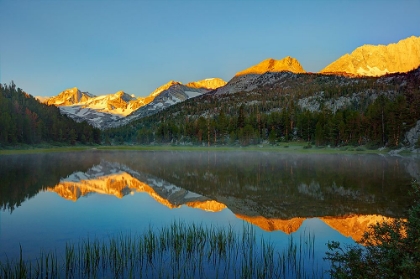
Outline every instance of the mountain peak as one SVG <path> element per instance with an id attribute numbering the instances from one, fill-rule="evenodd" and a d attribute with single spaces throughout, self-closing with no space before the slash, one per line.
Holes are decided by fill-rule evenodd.
<path id="1" fill-rule="evenodd" d="M 225 81 L 219 78 L 208 78 L 206 79 L 205 79 L 198 81 L 187 83 L 186 86 L 194 88 L 202 88 L 206 89 L 213 90 L 225 85 L 226 83 Z"/>
<path id="2" fill-rule="evenodd" d="M 407 72 L 419 66 L 420 64 L 420 37 L 411 36 L 398 42 L 387 45 L 371 45 L 367 44 L 357 48 L 350 54 L 347 53 L 320 71 L 322 73 L 344 73 L 353 75 L 370 76 L 379 76 L 390 73 L 403 72 Z"/>
<path id="3" fill-rule="evenodd" d="M 149 95 L 154 97 L 158 95 L 163 91 L 166 90 L 172 86 L 177 85 L 182 85 L 182 83 L 177 81 L 171 80 L 169 82 L 155 89 L 155 90 Z"/>
<path id="4" fill-rule="evenodd" d="M 113 95 L 119 97 L 125 96 L 123 95 L 126 94 L 124 91 L 118 91 Z"/>
<path id="5" fill-rule="evenodd" d="M 68 105 L 72 105 L 77 103 L 86 101 L 94 96 L 92 95 L 87 92 L 81 92 L 77 87 L 73 87 L 65 90 L 61 92 L 58 96 L 47 99 L 46 102 L 49 105 L 63 106 Z"/>
<path id="6" fill-rule="evenodd" d="M 250 74 L 263 74 L 266 72 L 278 72 L 289 71 L 295 73 L 305 73 L 305 71 L 297 59 L 293 58 L 289 56 L 287 56 L 281 60 L 277 60 L 270 58 L 264 60 L 258 64 L 237 73 L 235 76 L 238 76 Z"/>

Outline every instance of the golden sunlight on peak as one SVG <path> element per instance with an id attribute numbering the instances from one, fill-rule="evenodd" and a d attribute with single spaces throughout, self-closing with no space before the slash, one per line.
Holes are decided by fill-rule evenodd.
<path id="1" fill-rule="evenodd" d="M 208 78 L 203 80 L 192 82 L 187 83 L 186 86 L 194 88 L 202 88 L 212 90 L 216 89 L 225 85 L 226 85 L 226 82 L 223 80 L 219 78 Z"/>
<path id="2" fill-rule="evenodd" d="M 360 76 L 381 76 L 390 73 L 403 72 L 407 72 L 420 66 L 420 37 L 411 36 L 396 43 L 392 43 L 388 45 L 364 45 L 357 48 L 350 54 L 345 54 L 324 68 L 320 73 L 331 74 L 344 74 Z"/>
<path id="3" fill-rule="evenodd" d="M 250 74 L 263 74 L 267 72 L 282 72 L 287 71 L 295 73 L 305 73 L 305 71 L 297 59 L 293 58 L 289 56 L 287 56 L 280 60 L 276 60 L 272 58 L 268 58 L 257 64 L 235 74 L 235 76 L 238 76 Z"/>

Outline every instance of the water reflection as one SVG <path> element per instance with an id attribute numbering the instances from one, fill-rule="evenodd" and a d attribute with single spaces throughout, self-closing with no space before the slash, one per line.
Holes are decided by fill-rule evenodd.
<path id="1" fill-rule="evenodd" d="M 129 194 L 133 194 L 136 192 L 143 192 L 147 193 L 156 201 L 171 209 L 181 207 L 181 205 L 186 205 L 192 207 L 214 212 L 224 209 L 226 206 L 199 194 L 184 189 L 176 186 L 162 179 L 149 175 L 137 172 L 120 163 L 113 163 L 106 161 L 102 161 L 99 165 L 95 165 L 86 172 L 76 172 L 63 179 L 55 186 L 46 188 L 47 191 L 55 192 L 62 197 L 68 200 L 76 201 L 81 197 L 86 196 L 93 193 L 110 195 L 121 198 Z"/>
<path id="2" fill-rule="evenodd" d="M 289 155 L 266 153 L 232 153 L 215 152 L 211 153 L 197 152 L 149 152 L 141 153 L 123 152 L 118 154 L 118 162 L 140 173 L 152 175 L 175 185 L 226 204 L 233 212 L 253 216 L 261 216 L 288 219 L 296 217 L 310 217 L 357 214 L 381 214 L 393 217 L 403 216 L 409 202 L 407 195 L 411 180 L 419 177 L 419 159 L 387 157 L 372 155 Z M 102 158 L 112 161 L 113 153 L 105 153 Z"/>
<path id="3" fill-rule="evenodd" d="M 330 232 L 324 233 L 326 224 L 343 236 L 359 240 L 368 226 L 379 221 L 405 216 L 410 200 L 407 194 L 413 178 L 420 179 L 420 160 L 415 158 L 384 157 L 375 155 L 287 155 L 275 153 L 245 152 L 122 152 L 90 151 L 77 153 L 0 156 L 0 204 L 3 216 L 0 222 L 0 252 L 14 250 L 20 242 L 24 248 L 36 243 L 33 248 L 35 254 L 44 245 L 56 246 L 63 242 L 90 234 L 103 237 L 122 230 L 139 230 L 153 221 L 157 224 L 166 224 L 176 218 L 196 222 L 215 222 L 223 225 L 238 224 L 244 220 L 266 231 L 290 234 L 306 228 L 305 224 L 315 224 L 326 238 L 334 235 Z M 323 248 L 327 239 L 321 239 Z M 314 216 L 319 222 L 312 221 Z"/>
<path id="4" fill-rule="evenodd" d="M 261 205 L 248 201 L 244 202 L 228 197 L 222 197 L 224 203 L 209 198 L 200 194 L 184 189 L 152 175 L 135 171 L 123 164 L 104 161 L 99 164 L 93 166 L 85 172 L 76 172 L 60 180 L 58 184 L 52 187 L 47 187 L 45 191 L 51 191 L 68 200 L 76 201 L 81 197 L 93 194 L 104 194 L 122 198 L 127 195 L 142 192 L 149 194 L 155 201 L 171 209 L 178 208 L 184 205 L 212 212 L 216 212 L 228 208 L 233 212 L 237 218 L 257 226 L 266 231 L 281 231 L 289 234 L 297 231 L 302 224 L 307 218 L 295 217 L 288 219 L 282 219 L 263 215 L 258 215 L 255 208 Z M 350 237 L 357 241 L 361 239 L 363 233 L 369 226 L 379 222 L 392 220 L 392 218 L 376 214 L 363 215 L 359 214 L 351 214 L 346 216 L 317 216 L 321 220 L 345 236 Z M 313 182 L 309 185 L 302 183 L 297 186 L 298 192 L 316 200 L 326 201 L 319 182 Z M 328 188 L 326 192 L 335 194 L 340 197 L 345 196 L 353 200 L 361 197 L 356 191 L 338 187 L 334 181 L 332 187 Z M 369 204 L 375 202 L 375 194 L 362 195 L 362 201 Z M 214 182 L 224 178 L 207 171 L 204 175 L 212 177 Z M 267 210 L 263 212 L 274 212 L 275 209 Z M 253 192 L 258 192 L 258 188 L 254 188 Z"/>
<path id="5" fill-rule="evenodd" d="M 22 205 L 25 200 L 29 199 L 37 194 L 45 187 L 57 184 L 60 179 L 78 170 L 85 170 L 100 162 L 100 154 L 96 152 L 91 152 L 87 151 L 82 157 L 80 153 L 56 153 L 20 155 L 6 155 L 0 156 L 0 209 L 7 210 L 11 212 L 16 208 Z"/>

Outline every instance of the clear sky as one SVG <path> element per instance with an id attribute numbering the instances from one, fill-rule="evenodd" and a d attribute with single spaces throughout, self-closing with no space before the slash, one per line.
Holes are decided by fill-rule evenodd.
<path id="1" fill-rule="evenodd" d="M 298 59 L 306 71 L 317 72 L 341 56 L 364 44 L 390 44 L 413 35 L 420 36 L 420 0 L 384 1 L 335 1 L 331 0 L 321 1 L 252 1 L 206 0 L 198 1 L 136 1 L 64 0 L 46 1 L 0 0 L 0 83 L 9 83 L 13 80 L 18 87 L 35 96 L 55 96 L 66 88 L 75 87 L 97 95 L 113 93 L 120 90 L 139 96 L 145 96 L 171 79 L 185 83 L 211 77 L 219 77 L 227 81 L 237 72 L 268 58 L 281 59 L 288 55 Z"/>

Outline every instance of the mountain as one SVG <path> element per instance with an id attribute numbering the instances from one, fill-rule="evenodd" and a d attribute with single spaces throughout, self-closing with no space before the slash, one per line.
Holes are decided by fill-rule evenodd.
<path id="1" fill-rule="evenodd" d="M 357 48 L 350 54 L 347 53 L 323 69 L 320 73 L 343 73 L 362 76 L 381 76 L 390 73 L 403 72 L 407 72 L 420 66 L 420 37 L 413 36 L 402 40 L 397 43 L 386 45 L 365 45 Z"/>
<path id="2" fill-rule="evenodd" d="M 420 131 L 415 127 L 420 127 L 420 95 L 418 89 L 420 85 L 420 68 L 406 73 L 395 73 L 380 77 L 349 77 L 341 75 L 331 75 L 307 73 L 277 72 L 267 72 L 261 75 L 249 74 L 236 76 L 224 86 L 201 96 L 169 107 L 159 115 L 151 116 L 144 114 L 140 120 L 130 123 L 129 134 L 126 129 L 112 131 L 107 134 L 110 139 L 119 138 L 126 142 L 146 144 L 157 143 L 221 145 L 228 144 L 240 145 L 259 144 L 275 144 L 280 141 L 301 140 L 317 145 L 339 146 L 352 144 L 357 145 L 367 145 L 371 148 L 384 146 L 395 147 L 403 145 L 413 148 L 420 145 Z"/>
<path id="3" fill-rule="evenodd" d="M 288 56 L 280 60 L 268 59 L 263 61 L 256 65 L 250 67 L 235 74 L 235 75 L 225 86 L 218 88 L 215 92 L 215 94 L 221 94 L 234 93 L 242 91 L 251 91 L 257 88 L 256 84 L 256 80 L 263 75 L 267 77 L 271 74 L 281 74 L 285 76 L 290 76 L 291 73 L 305 73 L 305 71 L 302 67 L 299 61 L 289 56 Z M 267 82 L 273 83 L 276 82 L 272 80 Z"/>
<path id="4" fill-rule="evenodd" d="M 149 96 L 136 98 L 122 91 L 112 94 L 97 96 L 92 95 L 86 92 L 82 92 L 77 88 L 66 89 L 57 96 L 43 101 L 50 105 L 58 106 L 62 113 L 79 122 L 86 121 L 93 126 L 102 129 L 119 126 L 128 123 L 133 120 L 155 113 L 175 104 L 208 92 L 225 84 L 223 80 L 217 78 L 213 78 L 189 83 L 186 85 L 176 81 L 171 81 L 155 89 Z"/>
<path id="5" fill-rule="evenodd" d="M 280 60 L 276 60 L 271 58 L 265 60 L 261 62 L 256 65 L 250 67 L 235 74 L 235 76 L 239 76 L 243 75 L 254 74 L 258 75 L 263 74 L 267 72 L 282 72 L 286 71 L 296 73 L 305 73 L 305 71 L 297 59 L 288 56 Z"/>
<path id="6" fill-rule="evenodd" d="M 223 86 L 227 83 L 223 80 L 219 78 L 209 78 L 207 79 L 206 79 L 194 82 L 187 83 L 186 86 L 193 88 L 201 88 L 211 90 L 213 90 Z"/>
<path id="7" fill-rule="evenodd" d="M 418 68 L 408 72 L 406 71 L 419 66 L 419 37 L 410 37 L 397 43 L 386 46 L 363 46 L 357 49 L 351 54 L 347 54 L 317 74 L 307 73 L 296 59 L 288 56 L 280 60 L 268 59 L 239 72 L 227 83 L 217 79 L 209 79 L 185 84 L 175 81 L 171 81 L 153 91 L 148 97 L 135 99 L 118 92 L 111 98 L 85 96 L 78 90 L 68 90 L 62 97 L 49 101 L 61 107 L 61 111 L 77 121 L 85 120 L 92 125 L 101 129 L 116 128 L 165 110 L 164 116 L 157 119 L 151 118 L 145 121 L 141 129 L 137 129 L 138 124 L 133 124 L 130 133 L 118 138 L 120 142 L 138 140 L 138 133 L 147 134 L 147 143 L 170 138 L 170 142 L 187 139 L 203 145 L 203 135 L 207 135 L 207 146 L 212 138 L 214 143 L 234 143 L 246 134 L 242 131 L 248 123 L 248 134 L 241 144 L 260 143 L 268 140 L 271 132 L 271 143 L 281 140 L 302 139 L 317 145 L 327 144 L 336 146 L 350 143 L 359 145 L 368 143 L 374 146 L 399 146 L 402 140 L 409 142 L 411 147 L 417 145 L 419 140 L 419 131 L 409 132 L 420 119 L 417 107 L 418 97 L 418 81 L 413 77 L 419 74 Z M 201 117 L 210 120 L 219 121 L 216 114 L 223 112 L 229 119 L 229 129 L 207 131 L 202 121 L 196 122 Z M 379 111 L 377 107 L 384 104 L 375 101 L 385 97 L 387 118 L 373 116 Z M 282 113 L 283 123 L 272 124 L 272 120 L 267 120 L 272 113 Z M 364 75 L 381 75 L 396 72 L 406 72 L 406 74 L 396 75 L 389 74 L 375 79 L 363 79 Z M 171 124 L 171 130 L 157 132 L 158 127 L 163 128 L 161 119 Z M 195 102 L 188 102 L 184 105 L 180 104 L 172 113 L 168 109 L 193 97 Z M 330 120 L 337 116 L 336 121 L 347 127 L 346 131 L 338 131 L 338 124 Z M 302 120 L 308 116 L 301 116 L 308 110 L 311 118 L 303 128 Z M 241 107 L 247 111 L 241 117 L 241 123 L 237 123 L 238 112 Z M 368 124 L 380 125 L 373 131 L 362 127 Z M 349 120 L 348 111 L 356 113 L 356 120 Z M 179 135 L 180 131 L 189 132 L 195 131 L 196 135 Z M 409 106 L 410 116 L 403 110 L 404 102 Z M 332 113 L 327 117 L 318 115 L 321 111 Z M 396 101 L 400 96 L 402 103 L 397 106 Z M 358 131 L 358 135 L 348 132 L 355 129 Z M 242 122 L 243 117 L 250 117 L 249 121 Z M 194 124 L 203 127 L 185 127 Z M 346 126 L 353 125 L 357 122 L 358 128 Z M 382 123 L 373 123 L 379 119 L 383 119 Z M 407 131 L 411 136 L 403 138 Z M 290 122 L 286 123 L 285 117 L 290 118 Z M 115 134 L 109 134 L 110 138 L 115 138 Z M 164 138 L 156 139 L 156 135 L 160 135 Z M 254 118 L 259 117 L 258 124 Z"/>
<path id="8" fill-rule="evenodd" d="M 149 95 L 154 100 L 149 103 L 145 105 L 140 107 L 125 118 L 118 119 L 118 121 L 109 122 L 106 128 L 114 127 L 118 127 L 126 124 L 137 119 L 145 117 L 156 113 L 176 104 L 184 101 L 188 99 L 196 97 L 211 91 L 211 89 L 201 88 L 203 87 L 197 88 L 186 85 L 176 81 L 171 81 L 167 83 L 156 89 Z"/>
<path id="9" fill-rule="evenodd" d="M 93 97 L 79 99 L 79 102 L 70 103 L 70 101 L 65 103 L 60 101 L 68 99 L 59 99 L 60 95 L 47 100 L 49 104 L 55 101 L 54 105 L 58 106 L 61 112 L 62 113 L 79 122 L 86 121 L 91 125 L 98 128 L 102 128 L 106 123 L 111 122 L 126 116 L 132 112 L 137 108 L 144 104 L 144 100 L 135 98 L 132 96 L 122 91 L 119 91 L 114 94 L 104 95 Z M 71 98 L 68 100 L 75 100 Z M 69 91 L 67 90 L 63 92 Z"/>
<path id="10" fill-rule="evenodd" d="M 58 95 L 55 97 L 49 98 L 45 101 L 44 102 L 49 105 L 61 106 L 65 106 L 72 105 L 77 103 L 86 101 L 96 96 L 90 94 L 87 92 L 82 92 L 76 87 L 73 88 L 67 89 L 63 91 Z"/>

